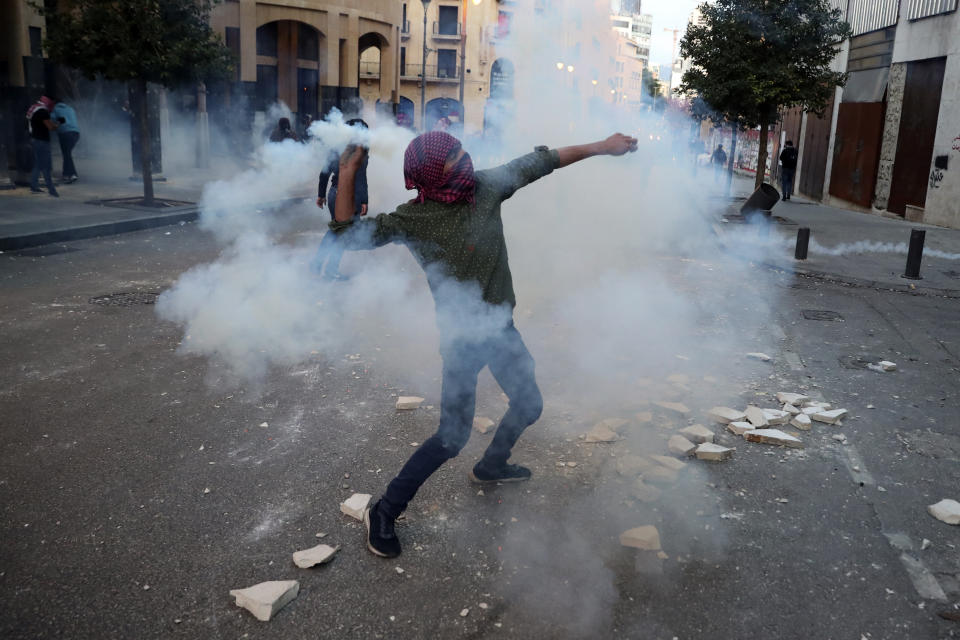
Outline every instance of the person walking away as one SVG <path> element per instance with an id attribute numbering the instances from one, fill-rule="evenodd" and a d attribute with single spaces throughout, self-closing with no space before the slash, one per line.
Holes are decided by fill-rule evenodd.
<path id="1" fill-rule="evenodd" d="M 51 113 L 57 100 L 46 96 L 42 96 L 39 100 L 29 108 L 26 115 L 34 154 L 34 163 L 31 178 L 31 192 L 35 194 L 43 193 L 39 187 L 39 177 L 42 171 L 49 194 L 54 197 L 60 197 L 52 181 L 52 161 L 50 147 L 50 132 L 58 128 L 58 123 L 51 118 Z"/>
<path id="2" fill-rule="evenodd" d="M 77 182 L 78 177 L 72 153 L 79 139 L 80 135 L 76 113 L 73 107 L 62 101 L 58 101 L 55 106 L 52 113 L 52 117 L 59 124 L 56 131 L 63 159 L 62 176 L 64 182 L 69 183 Z"/>
<path id="3" fill-rule="evenodd" d="M 715 174 L 715 182 L 719 183 L 721 181 L 723 172 L 727 162 L 727 155 L 723 148 L 723 144 L 719 144 L 711 156 L 711 162 L 714 166 Z"/>
<path id="4" fill-rule="evenodd" d="M 271 133 L 269 139 L 270 142 L 281 142 L 288 139 L 299 141 L 297 134 L 293 131 L 289 118 L 283 117 L 278 120 L 278 124 Z"/>
<path id="5" fill-rule="evenodd" d="M 327 280 L 343 280 L 347 279 L 338 271 L 344 249 L 336 233 L 328 231 L 321 241 L 313 266 Z M 329 207 L 331 220 L 335 219 L 335 205 L 337 200 L 340 154 L 332 154 L 329 163 L 319 175 L 317 205 L 322 209 L 326 203 Z M 365 160 L 355 178 L 355 208 L 354 215 L 365 216 L 368 211 L 367 159 Z M 368 129 L 368 124 L 363 120 L 358 118 L 347 121 L 347 125 Z M 327 194 L 327 183 L 331 184 Z"/>
<path id="6" fill-rule="evenodd" d="M 561 168 L 596 155 L 620 156 L 637 149 L 637 140 L 619 133 L 594 143 L 551 150 L 543 146 L 500 167 L 475 172 L 471 159 L 454 136 L 444 132 L 430 132 L 413 139 L 404 156 L 405 187 L 417 190 L 417 197 L 393 211 L 370 218 L 355 218 L 354 182 L 367 157 L 365 149 L 346 149 L 341 156 L 338 195 L 331 230 L 344 235 L 348 249 L 367 249 L 395 242 L 405 244 L 422 267 L 435 302 L 442 360 L 441 415 L 437 432 L 420 445 L 379 498 L 364 514 L 368 549 L 376 555 L 390 558 L 401 554 L 394 523 L 426 480 L 446 461 L 458 455 L 470 436 L 475 409 L 478 374 L 486 366 L 509 398 L 509 406 L 481 460 L 473 468 L 469 478 L 480 485 L 530 480 L 531 472 L 526 467 L 508 463 L 512 448 L 525 429 L 541 416 L 543 400 L 534 373 L 535 363 L 513 322 L 515 299 L 501 215 L 501 204 L 521 188 Z"/>
<path id="7" fill-rule="evenodd" d="M 798 151 L 794 146 L 792 141 L 787 140 L 779 158 L 781 165 L 781 183 L 783 196 L 783 200 L 790 200 L 793 192 L 793 184 L 798 158 Z"/>

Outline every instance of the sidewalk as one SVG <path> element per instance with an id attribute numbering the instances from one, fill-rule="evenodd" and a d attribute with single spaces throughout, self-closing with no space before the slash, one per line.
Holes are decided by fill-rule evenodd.
<path id="1" fill-rule="evenodd" d="M 960 230 L 950 229 L 867 214 L 826 206 L 795 195 L 790 201 L 780 201 L 773 208 L 773 216 L 784 219 L 786 223 L 773 224 L 770 231 L 773 256 L 768 261 L 769 266 L 804 275 L 812 275 L 859 285 L 960 298 L 960 259 L 947 259 L 930 255 L 932 251 L 940 251 L 960 257 Z M 912 229 L 926 230 L 925 248 L 920 273 L 922 280 L 909 280 L 901 277 L 906 266 L 906 250 Z M 798 227 L 810 227 L 811 237 L 807 260 L 799 261 L 793 258 Z M 738 177 L 734 179 L 732 196 L 746 198 L 753 190 L 753 181 Z M 867 243 L 902 245 L 895 251 L 863 251 L 863 247 L 848 246 L 861 241 Z M 823 250 L 844 248 L 843 255 L 830 255 Z"/>

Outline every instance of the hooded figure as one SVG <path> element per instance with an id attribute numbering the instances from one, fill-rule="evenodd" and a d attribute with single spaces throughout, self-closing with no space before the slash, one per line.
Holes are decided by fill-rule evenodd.
<path id="1" fill-rule="evenodd" d="M 417 137 L 409 144 L 404 157 L 404 169 L 405 185 L 408 190 L 416 189 L 419 193 L 410 203 L 421 203 L 428 200 L 444 203 L 468 202 L 472 204 L 475 200 L 476 180 L 471 158 L 465 153 L 450 172 L 445 172 L 445 165 L 450 156 L 461 149 L 461 142 L 447 132 L 435 131 Z"/>

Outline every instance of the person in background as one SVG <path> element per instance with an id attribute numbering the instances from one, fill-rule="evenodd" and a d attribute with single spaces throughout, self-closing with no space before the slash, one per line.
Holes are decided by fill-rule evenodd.
<path id="1" fill-rule="evenodd" d="M 73 107 L 60 100 L 53 109 L 52 116 L 59 125 L 56 132 L 61 150 L 63 160 L 62 177 L 64 182 L 69 183 L 77 182 L 78 177 L 72 154 L 74 148 L 78 142 L 80 135 L 76 113 Z"/>
<path id="2" fill-rule="evenodd" d="M 54 197 L 60 197 L 52 181 L 52 160 L 50 148 L 50 132 L 58 127 L 59 123 L 51 118 L 51 114 L 57 99 L 42 95 L 41 98 L 29 108 L 26 115 L 34 154 L 34 163 L 31 178 L 31 192 L 35 194 L 43 193 L 39 186 L 39 175 L 43 174 L 49 194 Z"/>
<path id="3" fill-rule="evenodd" d="M 343 280 L 347 279 L 338 271 L 344 250 L 335 233 L 329 232 L 322 238 L 313 266 L 325 278 L 331 280 Z M 339 154 L 331 154 L 329 162 L 319 175 L 317 205 L 321 208 L 328 204 L 331 217 L 333 221 L 337 198 L 340 158 Z M 354 215 L 365 216 L 368 210 L 367 160 L 357 173 L 355 184 L 355 208 Z M 369 125 L 363 120 L 358 118 L 347 121 L 348 126 L 367 129 Z M 330 184 L 329 194 L 327 192 L 328 180 Z"/>
<path id="4" fill-rule="evenodd" d="M 781 172 L 780 176 L 783 196 L 783 200 L 790 200 L 793 192 L 793 182 L 798 160 L 798 151 L 794 146 L 792 140 L 787 140 L 779 158 L 781 165 Z"/>
<path id="5" fill-rule="evenodd" d="M 715 150 L 711 156 L 710 164 L 714 165 L 715 175 L 715 182 L 721 182 L 723 171 L 727 163 L 727 155 L 723 148 L 723 144 L 718 144 Z"/>
<path id="6" fill-rule="evenodd" d="M 530 480 L 531 470 L 508 462 L 512 448 L 525 429 L 539 418 L 544 403 L 535 378 L 535 363 L 513 322 L 515 299 L 501 215 L 501 204 L 521 188 L 559 169 L 593 156 L 620 156 L 637 149 L 637 140 L 619 133 L 594 143 L 551 150 L 543 146 L 500 167 L 474 172 L 472 161 L 457 139 L 446 132 L 430 132 L 413 139 L 404 155 L 404 173 L 406 189 L 417 189 L 417 197 L 393 211 L 368 220 L 355 217 L 355 179 L 367 160 L 364 148 L 349 148 L 341 155 L 338 196 L 330 229 L 343 235 L 349 249 L 367 249 L 395 242 L 405 244 L 424 271 L 435 302 L 442 366 L 441 415 L 437 432 L 420 445 L 382 494 L 364 513 L 368 549 L 377 556 L 397 557 L 402 549 L 393 525 L 426 480 L 445 462 L 457 456 L 469 438 L 475 411 L 478 374 L 486 366 L 509 398 L 509 405 L 486 451 L 469 475 L 473 483 L 492 484 Z"/>
<path id="7" fill-rule="evenodd" d="M 297 135 L 293 130 L 289 118 L 283 117 L 278 120 L 278 124 L 271 133 L 269 138 L 270 142 L 281 142 L 288 139 L 296 141 L 300 141 Z"/>

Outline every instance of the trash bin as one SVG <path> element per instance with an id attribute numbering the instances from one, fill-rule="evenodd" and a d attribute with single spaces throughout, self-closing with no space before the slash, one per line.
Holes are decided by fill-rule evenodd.
<path id="1" fill-rule="evenodd" d="M 763 183 L 747 200 L 741 208 L 740 213 L 745 216 L 749 214 L 760 212 L 769 212 L 772 208 L 780 199 L 780 194 L 771 184 Z"/>

